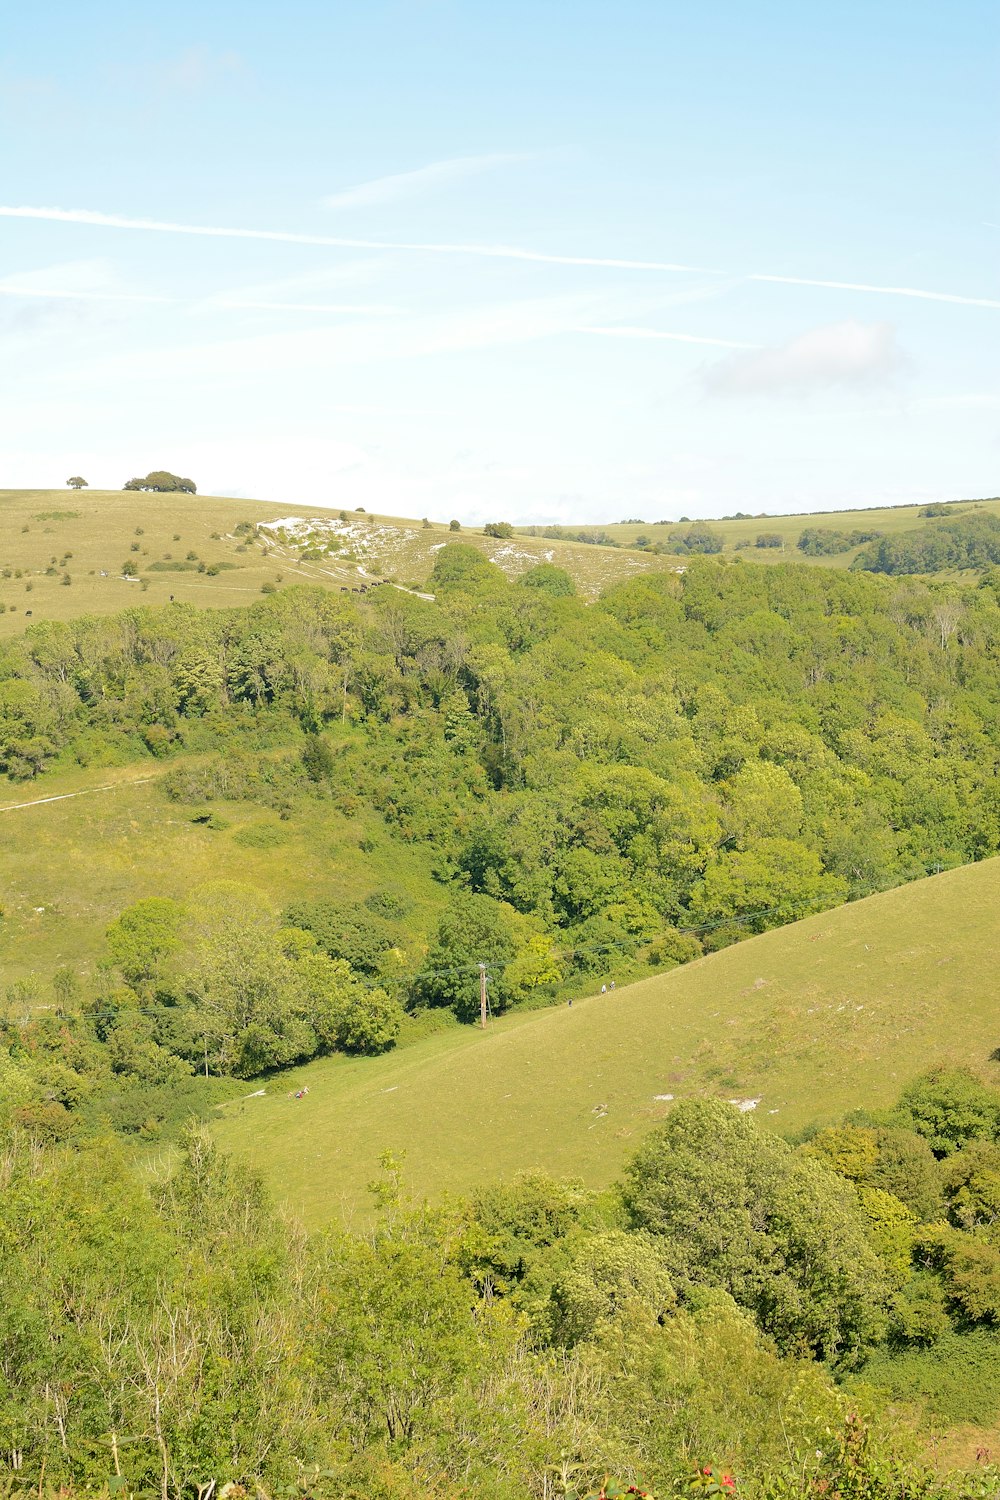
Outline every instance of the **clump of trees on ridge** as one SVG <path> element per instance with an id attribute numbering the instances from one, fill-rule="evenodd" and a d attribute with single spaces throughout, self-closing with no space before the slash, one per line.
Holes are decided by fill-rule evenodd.
<path id="1" fill-rule="evenodd" d="M 162 493 L 171 493 L 175 492 L 191 494 L 196 494 L 196 486 L 192 480 L 178 476 L 167 471 L 152 471 L 143 477 L 130 479 L 122 487 L 126 491 L 140 491 Z"/>

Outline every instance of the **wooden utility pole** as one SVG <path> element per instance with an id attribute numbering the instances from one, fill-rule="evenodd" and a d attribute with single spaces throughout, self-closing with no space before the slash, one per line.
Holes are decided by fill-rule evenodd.
<path id="1" fill-rule="evenodd" d="M 479 963 L 480 981 L 480 999 L 481 1021 L 482 1028 L 486 1030 L 487 1024 L 487 1010 L 488 1006 L 487 995 L 486 964 Z"/>

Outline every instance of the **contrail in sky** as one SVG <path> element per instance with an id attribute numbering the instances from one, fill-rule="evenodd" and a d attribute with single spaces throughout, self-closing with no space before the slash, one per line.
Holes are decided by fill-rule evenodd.
<path id="1" fill-rule="evenodd" d="M 732 272 L 671 262 L 553 254 L 514 246 L 402 241 L 387 241 L 219 226 L 196 225 L 107 214 L 89 210 L 0 205 L 0 217 L 50 221 L 140 231 L 297 244 L 323 247 L 456 255 L 547 264 L 628 270 L 730 276 Z M 754 282 L 878 294 L 985 308 L 1000 309 L 1000 300 L 974 297 L 925 289 L 815 279 L 763 273 L 747 273 L 744 279 Z"/>
<path id="2" fill-rule="evenodd" d="M 653 261 L 559 255 L 506 246 L 371 240 L 336 236 L 320 236 L 294 232 L 186 224 L 113 215 L 86 210 L 0 206 L 0 217 L 53 221 L 143 231 L 276 242 L 338 248 L 419 252 L 463 255 L 554 264 L 701 274 L 724 274 L 694 266 Z"/>

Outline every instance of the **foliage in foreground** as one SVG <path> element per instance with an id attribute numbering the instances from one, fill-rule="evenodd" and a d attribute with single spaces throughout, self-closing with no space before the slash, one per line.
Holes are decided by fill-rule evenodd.
<path id="1" fill-rule="evenodd" d="M 975 1325 L 994 1342 L 999 1307 L 970 1304 L 970 1287 L 997 1284 L 982 1255 L 998 1256 L 990 1225 L 958 1226 L 991 1185 L 958 1165 L 966 1153 L 996 1151 L 995 1094 L 964 1075 L 940 1071 L 909 1087 L 890 1119 L 837 1127 L 792 1150 L 722 1104 L 690 1101 L 644 1144 L 620 1193 L 597 1195 L 537 1173 L 481 1189 L 471 1201 L 416 1208 L 402 1196 L 399 1162 L 385 1160 L 372 1229 L 305 1237 L 274 1214 L 258 1182 L 191 1126 L 170 1169 L 138 1171 L 112 1142 L 47 1147 L 8 1131 L 0 1158 L 0 1450 L 13 1488 L 103 1485 L 179 1498 L 231 1483 L 269 1495 L 315 1494 L 323 1500 L 479 1496 L 500 1500 L 591 1494 L 743 1493 L 758 1500 L 839 1495 L 848 1500 L 989 1495 L 993 1473 L 942 1478 L 921 1467 L 899 1413 L 886 1412 L 860 1361 L 884 1384 L 886 1362 Z M 930 1153 L 926 1104 L 953 1098 L 965 1120 L 977 1087 L 981 1109 L 963 1145 Z M 929 1151 L 938 1222 L 924 1222 L 876 1178 L 909 1194 L 926 1192 Z M 941 1311 L 945 1327 L 918 1326 L 899 1309 L 918 1287 Z M 951 1235 L 952 1260 L 933 1261 L 925 1247 Z M 975 1264 L 956 1267 L 959 1240 Z"/>

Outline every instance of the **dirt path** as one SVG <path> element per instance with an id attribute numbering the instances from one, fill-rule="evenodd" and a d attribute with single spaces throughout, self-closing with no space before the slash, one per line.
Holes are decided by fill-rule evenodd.
<path id="1" fill-rule="evenodd" d="M 102 792 L 116 791 L 124 787 L 128 787 L 153 781 L 157 777 L 148 776 L 125 778 L 116 782 L 60 794 L 52 795 L 14 804 L 0 805 L 0 814 Z"/>

